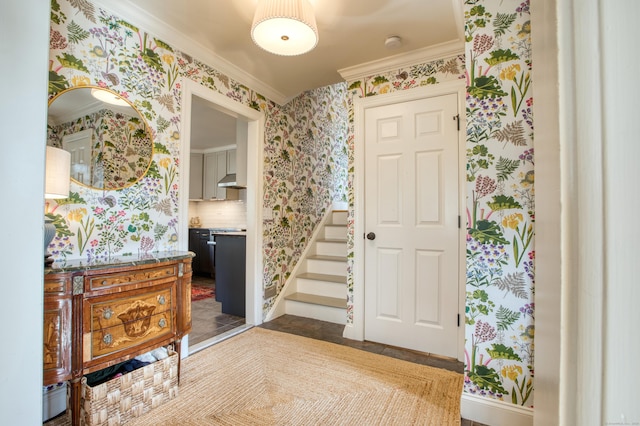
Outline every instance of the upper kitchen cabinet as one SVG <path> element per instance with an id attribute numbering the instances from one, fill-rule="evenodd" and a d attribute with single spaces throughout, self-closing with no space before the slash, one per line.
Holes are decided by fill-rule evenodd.
<path id="1" fill-rule="evenodd" d="M 191 153 L 190 178 L 189 199 L 194 200 L 238 200 L 237 189 L 220 187 L 218 186 L 218 182 L 230 173 L 235 173 L 236 169 L 236 148 L 217 151 L 211 151 L 203 153 Z"/>
<path id="2" fill-rule="evenodd" d="M 236 167 L 236 148 L 227 150 L 205 153 L 204 156 L 204 177 L 203 192 L 205 200 L 215 199 L 219 200 L 232 199 L 237 199 L 237 190 L 229 188 L 219 187 L 218 183 L 229 174 L 235 173 Z"/>
<path id="3" fill-rule="evenodd" d="M 189 192 L 189 200 L 199 200 L 203 199 L 203 153 L 190 153 L 190 169 Z"/>

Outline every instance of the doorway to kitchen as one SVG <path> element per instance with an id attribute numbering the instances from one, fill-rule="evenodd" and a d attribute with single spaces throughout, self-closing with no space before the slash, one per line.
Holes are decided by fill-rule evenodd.
<path id="1" fill-rule="evenodd" d="M 215 266 L 212 275 L 198 273 L 193 275 L 194 297 L 192 304 L 192 330 L 184 347 L 188 346 L 188 352 L 192 353 L 262 322 L 262 276 L 260 272 L 262 263 L 262 239 L 259 231 L 262 220 L 261 200 L 262 196 L 262 162 L 264 114 L 190 80 L 184 80 L 184 88 L 180 161 L 181 165 L 179 203 L 180 207 L 179 222 L 179 245 L 182 250 L 189 250 L 189 233 L 194 229 L 209 230 L 221 226 L 242 229 L 243 238 L 246 245 L 243 249 L 244 261 L 244 325 L 240 324 L 239 315 L 219 317 L 225 301 L 216 300 L 216 292 L 221 293 L 216 287 Z M 192 156 L 194 137 L 193 119 L 197 113 L 193 105 L 203 102 L 220 116 L 231 117 L 241 131 L 233 128 L 234 136 L 236 131 L 243 133 L 243 143 L 234 144 L 221 142 L 221 146 L 210 150 L 211 163 L 201 163 L 204 169 L 210 169 L 213 164 L 226 168 L 227 174 L 235 174 L 238 181 L 245 181 L 244 188 L 220 191 L 215 178 L 215 189 L 210 185 L 207 193 L 207 180 L 203 184 L 201 202 L 216 207 L 203 215 L 190 215 L 188 207 L 192 204 L 194 180 L 190 178 L 191 167 L 198 167 L 198 162 Z M 209 319 L 209 331 L 203 332 L 200 320 L 217 317 L 217 328 L 226 328 L 221 334 L 206 336 L 214 333 Z M 213 297 L 205 297 L 197 301 L 199 291 L 206 292 L 207 287 L 212 288 Z M 212 140 L 216 130 L 209 132 Z M 200 311 L 206 311 L 206 315 L 201 315 Z"/>

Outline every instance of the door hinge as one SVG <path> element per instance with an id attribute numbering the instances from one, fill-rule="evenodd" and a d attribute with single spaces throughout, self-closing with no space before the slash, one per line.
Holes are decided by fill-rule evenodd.
<path id="1" fill-rule="evenodd" d="M 460 314 L 458 314 L 457 317 L 457 326 L 460 327 Z"/>
<path id="2" fill-rule="evenodd" d="M 461 226 L 461 217 L 459 214 L 458 219 L 458 227 L 460 230 Z"/>
<path id="3" fill-rule="evenodd" d="M 458 114 L 454 116 L 453 119 L 454 120 L 457 122 L 457 130 L 460 131 L 460 115 Z"/>

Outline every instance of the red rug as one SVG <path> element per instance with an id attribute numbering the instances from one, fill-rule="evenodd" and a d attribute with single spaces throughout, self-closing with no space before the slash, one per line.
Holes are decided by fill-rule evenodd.
<path id="1" fill-rule="evenodd" d="M 195 285 L 192 284 L 191 289 L 191 300 L 192 302 L 206 299 L 211 298 L 215 296 L 214 289 L 213 287 L 210 287 Z"/>

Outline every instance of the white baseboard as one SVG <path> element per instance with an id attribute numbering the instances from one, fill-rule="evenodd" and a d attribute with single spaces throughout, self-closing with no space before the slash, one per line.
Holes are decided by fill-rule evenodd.
<path id="1" fill-rule="evenodd" d="M 465 419 L 485 424 L 489 426 L 533 426 L 533 409 L 519 406 L 508 403 L 467 394 L 463 394 L 461 400 L 461 416 Z"/>
<path id="2" fill-rule="evenodd" d="M 344 329 L 343 333 L 343 337 L 348 339 L 360 341 L 364 341 L 364 337 L 362 332 L 354 327 L 353 324 L 347 324 Z"/>

